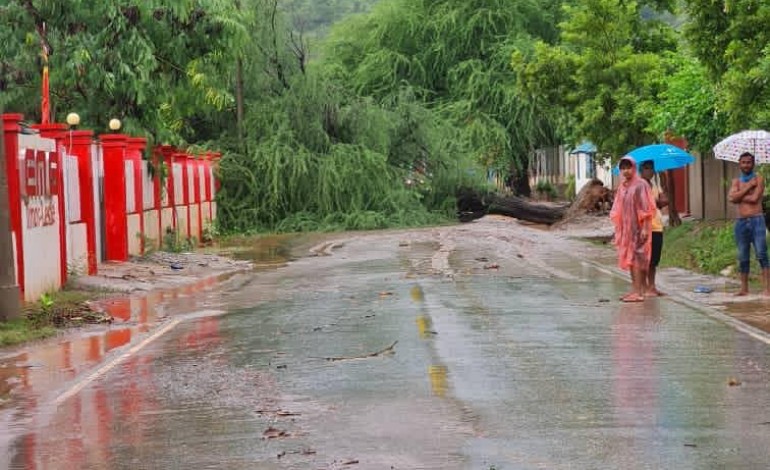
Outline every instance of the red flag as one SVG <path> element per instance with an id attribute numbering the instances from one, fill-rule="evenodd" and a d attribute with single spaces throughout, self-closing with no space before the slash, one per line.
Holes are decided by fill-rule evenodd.
<path id="1" fill-rule="evenodd" d="M 42 106 L 41 123 L 44 124 L 48 124 L 50 121 L 50 114 L 49 91 L 49 78 L 48 65 L 44 65 L 43 71 L 42 84 L 42 97 L 41 108 Z"/>
<path id="2" fill-rule="evenodd" d="M 41 115 L 41 124 L 48 124 L 50 121 L 50 109 L 49 86 L 48 52 L 48 49 L 44 41 L 42 47 L 43 68 L 42 83 Z M 45 23 L 42 28 L 45 32 Z"/>

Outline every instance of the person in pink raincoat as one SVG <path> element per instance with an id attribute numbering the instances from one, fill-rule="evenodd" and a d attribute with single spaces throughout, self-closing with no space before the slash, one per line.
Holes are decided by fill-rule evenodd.
<path id="1" fill-rule="evenodd" d="M 615 229 L 614 243 L 618 253 L 618 264 L 621 269 L 630 271 L 632 280 L 632 290 L 620 299 L 625 302 L 640 302 L 644 300 L 645 281 L 651 257 L 651 224 L 656 208 L 655 201 L 650 187 L 637 173 L 637 164 L 633 158 L 626 156 L 619 161 L 619 167 L 622 180 L 617 189 L 610 216 Z"/>

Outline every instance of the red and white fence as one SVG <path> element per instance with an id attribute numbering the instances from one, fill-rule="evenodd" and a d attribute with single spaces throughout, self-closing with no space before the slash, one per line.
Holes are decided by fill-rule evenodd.
<path id="1" fill-rule="evenodd" d="M 144 157 L 147 140 L 119 134 L 94 135 L 92 131 L 68 130 L 65 124 L 47 124 L 24 130 L 20 124 L 22 115 L 5 113 L 2 117 L 5 140 L 11 224 L 17 279 L 25 300 L 34 300 L 44 293 L 62 287 L 69 273 L 97 274 L 100 262 L 109 261 L 124 261 L 149 249 L 162 247 L 164 236 L 201 241 L 207 226 L 212 223 L 216 215 L 214 170 L 220 154 L 210 152 L 194 155 L 170 146 L 161 146 L 152 150 L 152 167 Z"/>

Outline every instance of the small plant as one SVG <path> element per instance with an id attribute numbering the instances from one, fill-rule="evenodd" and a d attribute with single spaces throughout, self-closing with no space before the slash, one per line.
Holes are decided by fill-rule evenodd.
<path id="1" fill-rule="evenodd" d="M 182 239 L 179 235 L 178 232 L 170 227 L 167 227 L 165 236 L 163 238 L 163 251 L 178 253 L 188 251 L 192 251 L 196 242 L 195 238 L 186 238 Z"/>
<path id="2" fill-rule="evenodd" d="M 27 317 L 31 323 L 37 327 L 47 326 L 51 324 L 54 311 L 55 302 L 52 294 L 48 293 L 43 293 L 37 303 L 37 308 L 33 308 L 28 312 Z"/>
<path id="3" fill-rule="evenodd" d="M 207 222 L 204 226 L 202 233 L 201 242 L 206 245 L 212 244 L 220 235 L 218 228 L 214 222 Z"/>
<path id="4" fill-rule="evenodd" d="M 52 295 L 48 293 L 45 293 L 41 296 L 40 301 L 41 309 L 46 312 L 49 312 L 53 307 L 55 302 L 54 301 Z"/>

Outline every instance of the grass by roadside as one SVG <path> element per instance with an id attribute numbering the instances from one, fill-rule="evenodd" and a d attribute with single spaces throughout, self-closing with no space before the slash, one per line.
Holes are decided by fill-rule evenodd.
<path id="1" fill-rule="evenodd" d="M 27 318 L 20 318 L 4 322 L 0 322 L 0 347 L 11 346 L 31 341 L 47 338 L 53 336 L 56 332 L 56 328 L 52 326 L 37 326 L 32 321 Z"/>
<path id="2" fill-rule="evenodd" d="M 91 323 L 104 323 L 112 320 L 103 313 L 94 310 L 89 302 L 105 296 L 103 292 L 72 289 L 63 290 L 43 295 L 39 301 L 23 304 L 21 317 L 7 322 L 0 322 L 0 347 L 12 346 L 53 336 L 57 333 L 57 329 Z"/>
<path id="3" fill-rule="evenodd" d="M 674 228 L 667 228 L 664 234 L 664 243 L 661 263 L 661 267 L 678 267 L 701 273 L 715 275 L 722 275 L 737 279 L 737 250 L 733 233 L 734 221 L 691 221 Z M 759 275 L 761 271 L 752 248 L 750 284 L 757 287 L 761 284 Z"/>
<path id="4" fill-rule="evenodd" d="M 664 242 L 661 263 L 661 267 L 678 267 L 702 273 L 716 275 L 731 267 L 734 269 L 736 265 L 736 248 L 733 236 L 733 223 L 729 221 L 693 221 L 684 223 L 678 227 L 667 228 L 664 234 Z"/>

